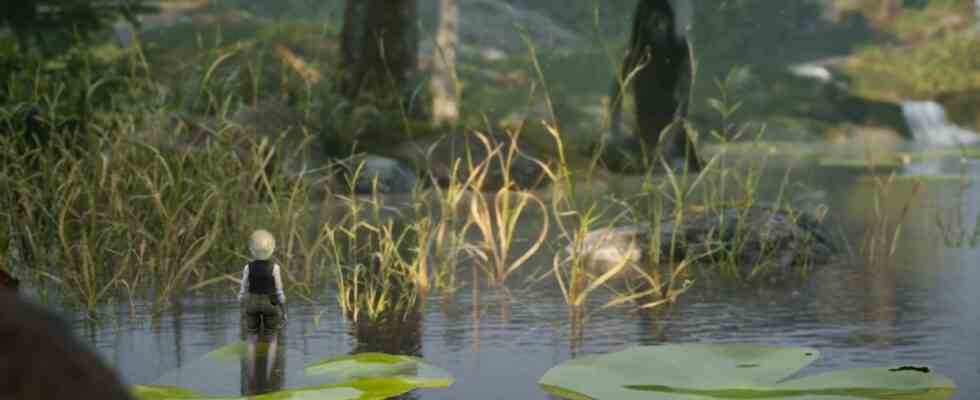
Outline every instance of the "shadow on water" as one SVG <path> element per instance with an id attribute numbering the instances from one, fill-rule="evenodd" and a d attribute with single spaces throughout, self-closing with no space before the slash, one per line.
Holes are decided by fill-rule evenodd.
<path id="1" fill-rule="evenodd" d="M 422 350 L 422 321 L 423 317 L 420 307 L 413 306 L 406 310 L 401 310 L 384 312 L 373 320 L 363 317 L 351 322 L 350 329 L 350 334 L 356 342 L 349 354 L 372 352 L 423 357 Z M 392 398 L 402 400 L 414 400 L 420 398 L 412 392 Z"/>
<path id="2" fill-rule="evenodd" d="M 284 372 L 286 368 L 284 329 L 279 329 L 274 331 L 263 331 L 253 332 L 243 331 L 242 338 L 245 344 L 245 353 L 241 360 L 241 395 L 246 396 L 256 395 L 283 390 L 285 383 L 285 376 Z"/>

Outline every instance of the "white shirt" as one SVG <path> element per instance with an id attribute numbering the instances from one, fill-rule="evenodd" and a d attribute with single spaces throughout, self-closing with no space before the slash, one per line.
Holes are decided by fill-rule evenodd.
<path id="1" fill-rule="evenodd" d="M 283 289 L 279 265 L 273 262 L 273 274 L 276 291 L 275 295 L 276 295 L 280 303 L 285 303 L 286 298 Z M 240 291 L 238 297 L 238 301 L 242 301 L 248 292 L 249 272 L 249 267 L 247 263 L 243 271 Z"/>

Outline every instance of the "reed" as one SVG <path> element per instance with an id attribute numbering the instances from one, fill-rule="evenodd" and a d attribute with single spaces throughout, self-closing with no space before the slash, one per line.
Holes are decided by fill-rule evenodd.
<path id="1" fill-rule="evenodd" d="M 893 172 L 886 177 L 881 175 L 871 174 L 872 178 L 874 191 L 872 197 L 872 218 L 861 239 L 860 254 L 868 266 L 876 268 L 892 262 L 900 242 L 904 226 L 913 203 L 921 191 L 922 182 L 918 180 L 913 181 L 910 193 L 903 201 L 897 215 L 890 215 L 884 208 L 883 199 L 901 195 L 895 193 L 897 189 L 896 174 Z M 868 154 L 868 168 L 873 171 L 875 163 L 873 158 Z"/>
<path id="2" fill-rule="evenodd" d="M 152 296 L 157 312 L 184 293 L 236 280 L 245 256 L 241 239 L 257 225 L 269 227 L 280 241 L 279 256 L 288 288 L 315 302 L 318 291 L 333 283 L 340 308 L 354 320 L 377 318 L 392 310 L 411 309 L 430 289 L 451 293 L 461 287 L 458 268 L 473 261 L 474 285 L 484 276 L 491 286 L 506 290 L 520 270 L 531 269 L 553 279 L 571 309 L 582 309 L 599 290 L 612 289 L 614 297 L 605 307 L 629 304 L 650 308 L 673 302 L 693 284 L 694 266 L 706 264 L 738 280 L 737 256 L 744 226 L 735 226 L 734 247 L 706 247 L 700 254 L 680 253 L 686 239 L 676 230 L 665 238 L 662 225 L 682 226 L 693 213 L 718 212 L 729 207 L 747 210 L 756 204 L 764 160 L 747 168 L 724 166 L 722 154 L 716 156 L 697 174 L 663 164 L 664 177 L 647 176 L 640 191 L 598 198 L 579 195 L 595 181 L 599 158 L 593 157 L 584 168 L 574 170 L 548 85 L 532 42 L 525 38 L 547 109 L 544 130 L 555 147 L 556 164 L 535 160 L 552 184 L 549 195 L 515 188 L 511 169 L 522 154 L 518 145 L 523 129 L 509 130 L 505 140 L 477 132 L 484 159 L 455 160 L 447 184 L 413 191 L 414 209 L 393 209 L 376 189 L 370 196 L 357 195 L 354 186 L 363 171 L 362 164 L 353 170 L 349 188 L 327 192 L 319 203 L 310 195 L 314 187 L 326 186 L 324 181 L 282 174 L 282 147 L 296 154 L 311 149 L 314 136 L 306 132 L 298 146 L 284 139 L 295 132 L 266 132 L 266 137 L 244 138 L 246 129 L 224 119 L 243 104 L 256 104 L 270 83 L 268 67 L 255 42 L 205 49 L 202 39 L 194 74 L 176 86 L 176 94 L 162 89 L 142 48 L 137 45 L 124 62 L 100 75 L 88 66 L 53 78 L 23 73 L 17 83 L 4 86 L 6 97 L 44 104 L 44 122 L 52 127 L 71 117 L 84 117 L 87 137 L 84 147 L 62 138 L 52 147 L 18 151 L 17 138 L 0 137 L 0 183 L 10 189 L 0 196 L 0 257 L 11 259 L 39 280 L 62 286 L 89 310 L 125 295 L 132 309 L 137 296 Z M 623 262 L 601 271 L 591 270 L 586 236 L 595 230 L 626 224 L 647 224 L 651 227 L 644 263 Z M 175 104 L 212 117 L 216 122 L 208 127 L 209 144 L 183 150 L 153 143 L 144 131 L 150 120 Z M 722 115 L 723 129 L 712 134 L 722 140 L 736 140 L 746 132 L 730 129 L 730 121 L 739 108 L 724 89 L 728 80 L 718 82 L 723 96 L 710 104 Z M 316 109 L 314 79 L 304 79 L 301 93 L 278 88 L 310 114 Z M 310 67 L 283 47 L 277 50 L 292 70 L 278 69 L 280 82 Z M 335 117 L 332 128 L 354 130 L 341 115 L 348 104 L 321 113 Z M 488 173 L 499 166 L 503 181 L 500 189 L 487 193 Z M 549 263 L 536 260 L 556 235 L 559 250 Z M 398 102 L 401 131 L 412 131 L 408 105 Z M 533 219 L 535 231 L 525 234 L 518 227 Z M 185 134 L 176 127 L 163 135 Z M 340 218 L 332 218 L 333 207 L 341 210 Z M 13 119 L 6 109 L 0 119 Z M 462 84 L 453 76 L 455 91 Z M 887 231 L 895 239 L 900 232 Z"/>
<path id="3" fill-rule="evenodd" d="M 360 321 L 363 317 L 373 321 L 390 314 L 411 311 L 418 300 L 429 289 L 428 254 L 432 230 L 427 219 L 412 221 L 401 221 L 399 212 L 385 205 L 377 189 L 376 178 L 372 194 L 365 198 L 356 194 L 356 183 L 364 167 L 362 162 L 354 170 L 348 181 L 348 194 L 335 196 L 343 203 L 343 217 L 331 227 L 323 226 L 325 237 L 327 264 L 334 272 L 338 303 L 345 314 L 354 321 Z"/>
<path id="4" fill-rule="evenodd" d="M 518 153 L 517 145 L 519 136 L 519 130 L 510 134 L 508 143 L 494 145 L 489 138 L 481 133 L 477 133 L 477 137 L 485 148 L 487 157 L 470 171 L 469 187 L 474 194 L 470 197 L 468 223 L 463 227 L 464 232 L 474 226 L 481 237 L 477 245 L 481 251 L 471 252 L 479 258 L 487 271 L 490 285 L 497 287 L 504 285 L 508 277 L 516 271 L 539 250 L 547 237 L 549 222 L 547 210 L 543 202 L 535 195 L 526 191 L 516 191 L 510 177 L 512 164 Z M 515 234 L 522 217 L 533 203 L 541 213 L 542 219 L 538 235 L 525 252 L 512 259 L 511 252 L 516 238 Z M 481 192 L 491 163 L 495 158 L 499 160 L 503 182 L 502 187 L 489 199 Z"/>

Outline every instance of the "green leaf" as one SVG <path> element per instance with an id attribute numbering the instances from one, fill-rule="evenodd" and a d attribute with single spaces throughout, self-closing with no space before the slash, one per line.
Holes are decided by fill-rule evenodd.
<path id="1" fill-rule="evenodd" d="M 956 387 L 951 380 L 925 367 L 866 368 L 827 373 L 785 381 L 818 358 L 819 353 L 815 349 L 736 344 L 679 344 L 630 348 L 619 352 L 578 358 L 552 368 L 538 381 L 543 389 L 557 396 L 569 399 L 629 400 L 634 399 L 654 400 L 755 399 L 829 400 L 834 399 L 881 399 L 928 400 L 949 398 Z"/>
<path id="2" fill-rule="evenodd" d="M 342 400 L 363 400 L 384 399 L 402 394 L 417 388 L 443 388 L 452 384 L 452 379 L 448 373 L 415 357 L 377 353 L 361 353 L 356 355 L 328 357 L 305 368 L 303 375 L 290 377 L 287 381 L 298 387 L 247 398 L 255 400 L 303 399 Z M 268 343 L 260 342 L 250 345 L 243 342 L 235 342 L 207 353 L 199 359 L 166 374 L 155 385 L 135 385 L 132 389 L 134 396 L 142 400 L 196 400 L 245 399 L 237 396 L 241 383 L 241 373 L 242 363 L 251 351 L 253 356 L 268 356 L 272 348 Z M 295 351 L 280 348 L 275 350 L 285 352 L 282 357 L 300 361 L 304 356 Z"/>
<path id="3" fill-rule="evenodd" d="M 304 369 L 307 376 L 315 376 L 326 375 L 342 381 L 361 378 L 391 376 L 398 376 L 410 382 L 417 387 L 447 387 L 453 382 L 447 372 L 423 362 L 419 358 L 401 355 L 393 355 L 381 353 L 359 353 L 350 356 L 334 357 L 326 358 L 312 364 Z"/>
<path id="4" fill-rule="evenodd" d="M 217 396 L 201 395 L 184 389 L 165 386 L 137 385 L 133 387 L 133 394 L 140 400 L 273 400 L 300 399 L 335 400 L 365 400 L 382 399 L 408 392 L 413 387 L 397 382 L 383 382 L 365 385 L 371 389 L 366 391 L 352 385 L 329 385 L 321 387 L 287 390 L 249 397 Z"/>
<path id="5" fill-rule="evenodd" d="M 142 400 L 155 400 L 178 399 L 188 399 L 201 398 L 200 395 L 190 390 L 171 386 L 161 385 L 133 385 L 132 392 L 135 397 Z"/>

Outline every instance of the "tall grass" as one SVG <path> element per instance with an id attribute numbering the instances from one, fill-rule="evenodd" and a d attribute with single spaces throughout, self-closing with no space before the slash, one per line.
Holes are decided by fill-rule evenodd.
<path id="1" fill-rule="evenodd" d="M 430 238 L 433 234 L 429 220 L 403 221 L 400 210 L 386 206 L 377 189 L 377 177 L 373 182 L 373 193 L 365 198 L 356 193 L 356 186 L 363 169 L 363 162 L 355 168 L 348 182 L 348 193 L 335 196 L 342 204 L 342 218 L 331 226 L 324 225 L 327 267 L 334 271 L 338 303 L 345 314 L 355 321 L 364 319 L 375 320 L 384 316 L 413 311 L 419 297 L 424 296 L 430 285 L 429 258 Z"/>
<path id="2" fill-rule="evenodd" d="M 707 264 L 736 279 L 743 226 L 735 227 L 734 246 L 709 246 L 690 252 L 679 228 L 666 235 L 664 226 L 682 227 L 692 216 L 738 209 L 741 224 L 755 205 L 763 164 L 729 167 L 718 154 L 697 174 L 656 161 L 665 176 L 646 176 L 642 188 L 624 195 L 584 196 L 579 194 L 596 180 L 599 158 L 593 157 L 585 168 L 574 170 L 534 46 L 527 43 L 549 113 L 544 129 L 555 144 L 555 163 L 533 160 L 546 174 L 551 193 L 517 189 L 511 171 L 522 154 L 519 146 L 522 130 L 513 130 L 501 141 L 491 134 L 475 133 L 484 158 L 454 161 L 447 183 L 413 191 L 414 208 L 397 208 L 375 189 L 371 195 L 358 194 L 355 185 L 363 173 L 363 164 L 354 168 L 346 188 L 333 187 L 327 178 L 289 177 L 282 173 L 282 148 L 295 145 L 292 155 L 308 150 L 314 137 L 307 132 L 298 145 L 285 138 L 298 132 L 266 132 L 265 138 L 225 119 L 241 106 L 258 104 L 270 63 L 246 58 L 258 47 L 255 43 L 210 49 L 187 80 L 189 99 L 166 93 L 151 78 L 149 63 L 139 47 L 133 50 L 126 74 L 99 80 L 91 73 L 80 88 L 39 87 L 11 96 L 45 103 L 52 112 L 44 118 L 49 127 L 58 125 L 65 102 L 83 103 L 89 142 L 83 147 L 64 140 L 44 149 L 36 146 L 24 152 L 18 138 L 2 138 L 0 183 L 11 189 L 0 195 L 3 225 L 0 230 L 0 256 L 9 256 L 38 279 L 62 286 L 89 310 L 120 296 L 150 295 L 160 311 L 169 301 L 190 291 L 235 281 L 245 259 L 244 237 L 259 226 L 273 230 L 280 244 L 276 255 L 291 291 L 315 303 L 322 288 L 333 284 L 341 309 L 354 320 L 375 319 L 394 311 L 411 310 L 431 289 L 451 293 L 461 287 L 459 266 L 472 266 L 474 291 L 482 278 L 493 287 L 506 290 L 520 270 L 530 269 L 552 278 L 570 308 L 581 310 L 598 291 L 611 288 L 614 297 L 604 307 L 632 304 L 649 308 L 673 302 L 694 283 L 690 278 L 695 264 Z M 206 144 L 191 148 L 174 148 L 151 141 L 153 134 L 142 133 L 151 118 L 175 103 L 212 117 Z M 603 271 L 593 268 L 587 237 L 596 230 L 626 225 L 647 226 L 649 242 L 630 244 L 647 251 L 637 260 L 626 258 Z M 722 98 L 711 103 L 722 115 L 725 127 L 713 136 L 734 141 L 745 132 L 728 130 L 729 121 L 738 108 L 722 89 Z M 313 82 L 304 79 L 302 93 L 285 96 L 304 103 L 308 114 L 313 107 Z M 102 99 L 116 78 L 131 92 L 126 97 Z M 487 191 L 488 175 L 499 167 L 503 182 L 498 190 Z M 552 241 L 558 245 L 550 264 L 538 262 L 534 256 L 548 251 Z M 409 130 L 408 106 L 398 103 L 402 130 Z M 165 127 L 162 137 L 181 134 L 180 128 Z M 311 193 L 326 185 L 320 202 Z M 332 127 L 345 127 L 348 121 L 338 117 Z M 518 229 L 533 220 L 531 234 Z"/>
<path id="3" fill-rule="evenodd" d="M 874 192 L 872 196 L 872 218 L 862 237 L 859 250 L 864 262 L 871 267 L 878 267 L 890 262 L 894 259 L 911 206 L 920 192 L 922 183 L 918 179 L 913 182 L 910 195 L 901 204 L 901 208 L 897 215 L 891 215 L 885 211 L 883 200 L 895 196 L 896 184 L 896 175 L 893 171 L 888 177 L 872 174 Z M 874 171 L 874 160 L 868 155 L 868 169 Z"/>
<path id="4" fill-rule="evenodd" d="M 490 284 L 498 287 L 504 285 L 508 277 L 516 271 L 539 250 L 547 237 L 549 224 L 548 211 L 543 202 L 535 195 L 527 191 L 514 191 L 514 184 L 511 180 L 511 167 L 518 154 L 519 131 L 511 133 L 508 143 L 494 145 L 486 135 L 478 133 L 477 137 L 485 148 L 487 157 L 470 170 L 469 188 L 474 192 L 470 197 L 468 223 L 463 227 L 464 233 L 471 226 L 476 228 L 481 238 L 476 245 L 481 250 L 473 252 L 483 263 L 487 270 Z M 516 230 L 528 207 L 533 204 L 540 211 L 541 219 L 537 236 L 526 251 L 515 258 L 511 259 Z M 494 159 L 498 160 L 502 170 L 503 184 L 492 196 L 492 202 L 482 192 L 485 180 Z"/>
<path id="5" fill-rule="evenodd" d="M 243 206 L 243 199 L 272 198 L 273 211 L 279 214 L 294 214 L 298 197 L 305 197 L 307 188 L 300 183 L 290 186 L 270 184 L 262 168 L 252 169 L 256 165 L 262 165 L 263 146 L 256 144 L 251 155 L 242 157 L 220 146 L 208 146 L 195 151 L 173 151 L 130 140 L 135 134 L 135 125 L 111 119 L 103 125 L 94 122 L 89 129 L 96 131 L 112 129 L 114 135 L 100 134 L 92 146 L 80 149 L 72 143 L 55 143 L 49 148 L 34 148 L 31 161 L 16 153 L 16 146 L 4 148 L 4 176 L 11 190 L 3 205 L 17 232 L 8 232 L 6 236 L 17 238 L 20 256 L 17 262 L 27 271 L 39 277 L 52 277 L 54 282 L 64 286 L 86 308 L 93 309 L 121 286 L 130 292 L 146 290 L 160 309 L 190 286 L 203 287 L 237 267 L 245 232 L 255 227 L 245 225 L 252 217 L 253 210 Z M 264 184 L 259 187 L 240 184 L 251 180 L 255 173 Z M 25 167 L 33 162 L 40 166 L 36 172 Z M 287 239 L 286 254 L 290 253 L 291 241 Z"/>

